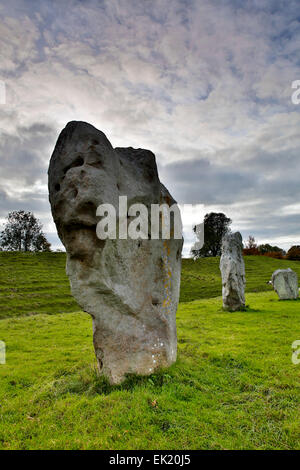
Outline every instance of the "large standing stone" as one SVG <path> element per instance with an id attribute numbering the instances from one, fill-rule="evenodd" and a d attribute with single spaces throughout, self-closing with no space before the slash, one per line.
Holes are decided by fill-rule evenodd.
<path id="1" fill-rule="evenodd" d="M 274 289 L 278 295 L 280 299 L 284 300 L 291 299 L 293 300 L 298 298 L 299 293 L 298 282 L 298 278 L 296 273 L 289 268 L 287 269 L 279 269 L 275 271 L 272 275 L 271 283 L 272 283 Z"/>
<path id="2" fill-rule="evenodd" d="M 222 278 L 222 286 L 223 308 L 230 311 L 242 310 L 245 306 L 245 267 L 242 252 L 243 247 L 241 234 L 237 232 L 235 233 L 229 233 L 224 236 L 222 243 L 222 255 L 220 261 L 220 267 Z"/>
<path id="3" fill-rule="evenodd" d="M 154 154 L 148 150 L 128 148 L 113 148 L 103 133 L 87 123 L 72 121 L 61 132 L 51 158 L 49 169 L 49 197 L 53 216 L 59 236 L 67 250 L 67 270 L 73 295 L 83 309 L 93 317 L 93 341 L 99 368 L 111 383 L 120 383 L 128 373 L 151 374 L 158 368 L 168 366 L 176 360 L 177 347 L 176 324 L 176 313 L 179 297 L 182 239 L 158 240 L 107 239 L 101 241 L 96 234 L 96 225 L 100 218 L 95 216 L 99 204 L 110 203 L 118 210 L 119 196 L 128 196 L 128 207 L 135 203 L 144 203 L 150 211 L 151 204 L 166 204 L 170 206 L 175 202 L 159 179 Z M 126 225 L 131 221 L 127 215 Z"/>

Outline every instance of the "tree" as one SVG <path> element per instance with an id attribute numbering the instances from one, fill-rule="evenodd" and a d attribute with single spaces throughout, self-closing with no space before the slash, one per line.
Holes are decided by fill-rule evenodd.
<path id="1" fill-rule="evenodd" d="M 259 255 L 260 253 L 257 247 L 257 245 L 254 236 L 250 235 L 249 234 L 248 240 L 246 246 L 243 251 L 243 254 L 247 256 L 252 255 Z"/>
<path id="2" fill-rule="evenodd" d="M 286 258 L 290 260 L 300 260 L 300 246 L 298 245 L 294 245 L 289 249 L 287 253 Z"/>
<path id="3" fill-rule="evenodd" d="M 279 258 L 284 256 L 285 255 L 285 251 L 279 247 L 277 246 L 273 246 L 269 244 L 263 244 L 258 246 L 258 251 L 259 249 L 260 254 L 267 256 L 273 257 L 277 257 Z M 277 254 L 278 256 L 275 255 Z"/>
<path id="4" fill-rule="evenodd" d="M 21 211 L 14 211 L 9 213 L 7 217 L 7 222 L 4 229 L 1 233 L 0 238 L 0 244 L 2 249 L 8 251 L 51 251 L 50 249 L 51 245 L 47 240 L 42 230 L 42 226 L 32 213 L 19 210 Z"/>
<path id="5" fill-rule="evenodd" d="M 262 244 L 258 246 L 258 251 L 259 249 L 260 254 L 264 255 L 273 251 L 277 251 L 277 247 L 273 247 L 269 244 Z"/>
<path id="6" fill-rule="evenodd" d="M 246 245 L 246 249 L 250 249 L 257 248 L 257 246 L 254 236 L 249 235 L 247 244 Z"/>
<path id="7" fill-rule="evenodd" d="M 206 214 L 204 218 L 204 243 L 202 249 L 195 249 L 195 246 L 192 247 L 191 252 L 194 259 L 201 257 L 212 257 L 221 255 L 221 251 L 222 239 L 226 233 L 230 231 L 229 225 L 232 223 L 232 220 L 222 213 L 215 213 L 211 212 L 213 213 Z M 197 235 L 197 225 L 193 229 Z"/>

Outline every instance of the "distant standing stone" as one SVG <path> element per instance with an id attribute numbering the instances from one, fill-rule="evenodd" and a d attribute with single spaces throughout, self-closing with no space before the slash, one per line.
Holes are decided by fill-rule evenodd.
<path id="1" fill-rule="evenodd" d="M 272 278 L 271 282 L 275 291 L 278 295 L 281 300 L 289 300 L 287 299 L 293 300 L 297 299 L 299 294 L 298 281 L 298 277 L 296 273 L 289 268 L 287 269 L 278 269 L 272 274 Z"/>
<path id="2" fill-rule="evenodd" d="M 242 252 L 243 247 L 241 234 L 238 232 L 234 233 L 230 233 L 224 236 L 222 243 L 222 254 L 220 262 L 220 267 L 222 278 L 222 285 L 223 307 L 226 310 L 233 311 L 242 310 L 245 306 L 245 267 Z"/>

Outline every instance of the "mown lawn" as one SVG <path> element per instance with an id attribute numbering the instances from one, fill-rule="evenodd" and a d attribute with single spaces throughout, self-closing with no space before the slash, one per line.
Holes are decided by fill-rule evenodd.
<path id="1" fill-rule="evenodd" d="M 178 315 L 178 361 L 170 369 L 149 377 L 130 377 L 122 387 L 112 387 L 96 375 L 92 345 L 90 317 L 82 312 L 52 315 L 41 314 L 0 320 L 0 339 L 7 343 L 7 364 L 0 367 L 0 448 L 5 449 L 270 449 L 300 449 L 300 367 L 291 363 L 291 343 L 300 338 L 300 301 L 279 301 L 273 292 L 247 294 L 248 311 L 238 313 L 226 313 L 221 311 L 221 298 L 205 299 L 180 304 Z"/>

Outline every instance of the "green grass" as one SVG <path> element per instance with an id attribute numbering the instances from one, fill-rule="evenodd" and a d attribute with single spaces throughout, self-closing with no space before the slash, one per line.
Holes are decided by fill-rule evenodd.
<path id="1" fill-rule="evenodd" d="M 65 271 L 65 253 L 32 253 L 2 252 L 0 255 L 0 318 L 25 315 L 33 315 L 39 313 L 48 313 L 46 314 L 73 312 L 79 309 L 77 304 L 71 295 L 68 280 Z"/>
<path id="2" fill-rule="evenodd" d="M 181 304 L 178 313 L 178 362 L 169 369 L 148 377 L 129 377 L 123 386 L 112 387 L 96 375 L 92 345 L 91 319 L 84 313 L 50 315 L 42 315 L 0 320 L 0 336 L 7 344 L 7 364 L 0 366 L 0 448 L 5 449 L 249 449 L 300 449 L 300 367 L 291 363 L 291 343 L 300 337 L 300 301 L 278 301 L 275 293 L 247 294 L 248 311 L 238 313 L 226 313 L 221 311 L 221 298 L 202 300 Z"/>
<path id="3" fill-rule="evenodd" d="M 182 265 L 181 292 L 180 301 L 190 301 L 198 299 L 215 297 L 221 295 L 221 280 L 219 266 L 220 258 L 204 258 L 194 261 L 191 259 L 184 259 Z M 253 292 L 272 291 L 272 287 L 266 283 L 271 279 L 272 273 L 277 269 L 285 269 L 289 267 L 296 271 L 300 280 L 300 262 L 296 261 L 282 260 L 270 258 L 263 256 L 244 256 L 246 275 L 246 292 Z"/>
<path id="4" fill-rule="evenodd" d="M 122 386 L 112 387 L 104 379 L 97 376 L 92 343 L 91 317 L 81 312 L 71 296 L 65 270 L 65 253 L 26 254 L 0 253 L 0 340 L 5 341 L 7 348 L 7 363 L 0 366 L 0 449 L 300 449 L 300 367 L 291 363 L 292 342 L 300 339 L 300 301 L 280 301 L 266 283 L 274 269 L 290 266 L 300 274 L 300 263 L 277 260 L 264 257 L 246 257 L 247 289 L 246 301 L 249 306 L 245 312 L 227 313 L 221 310 L 219 263 L 219 259 L 183 260 L 181 295 L 177 319 L 178 333 L 178 361 L 170 368 L 149 377 L 130 376 Z"/>
<path id="5" fill-rule="evenodd" d="M 70 292 L 69 283 L 65 271 L 65 253 L 2 253 L 0 255 L 0 318 L 43 313 L 52 314 L 73 312 L 79 309 Z M 205 258 L 195 261 L 185 258 L 182 263 L 181 295 L 180 300 L 184 302 L 205 298 L 221 296 L 221 281 L 219 267 L 219 258 Z M 247 287 L 246 292 L 272 291 L 272 287 L 266 284 L 271 277 L 272 272 L 277 269 L 290 267 L 297 272 L 300 279 L 300 262 L 294 261 L 278 260 L 270 258 L 257 256 L 245 257 Z"/>

